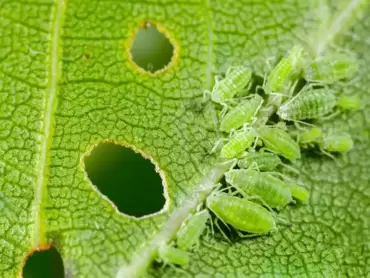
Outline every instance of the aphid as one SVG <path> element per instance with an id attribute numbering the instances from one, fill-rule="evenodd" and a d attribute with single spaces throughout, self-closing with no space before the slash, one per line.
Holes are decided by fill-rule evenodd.
<path id="1" fill-rule="evenodd" d="M 283 104 L 279 108 L 277 113 L 281 119 L 286 120 L 295 120 L 316 119 L 328 114 L 332 111 L 335 106 L 337 102 L 334 91 L 328 88 L 322 88 L 314 89 L 310 87 L 306 87 L 308 88 L 303 90 L 294 97 Z"/>
<path id="2" fill-rule="evenodd" d="M 285 91 L 288 84 L 290 80 L 290 77 L 298 71 L 301 65 L 304 52 L 302 46 L 294 46 L 291 50 L 286 57 L 282 58 L 269 74 L 263 87 L 266 93 L 277 92 L 281 92 Z"/>
<path id="3" fill-rule="evenodd" d="M 263 126 L 257 129 L 257 135 L 261 138 L 266 148 L 272 152 L 278 153 L 285 158 L 291 160 L 299 159 L 301 157 L 299 145 L 293 140 L 287 132 L 279 128 L 271 126 Z"/>
<path id="4" fill-rule="evenodd" d="M 160 260 L 164 262 L 164 264 L 174 264 L 182 266 L 188 264 L 189 262 L 189 257 L 187 252 L 183 250 L 171 246 L 165 245 L 161 245 L 158 250 L 158 255 Z"/>
<path id="5" fill-rule="evenodd" d="M 206 201 L 206 206 L 222 221 L 232 226 L 238 230 L 255 234 L 265 234 L 276 228 L 276 224 L 272 214 L 262 206 L 242 198 L 232 196 L 222 193 L 215 194 L 211 194 Z"/>
<path id="6" fill-rule="evenodd" d="M 261 106 L 263 102 L 263 98 L 257 94 L 255 94 L 250 98 L 242 100 L 236 107 L 231 110 L 221 119 L 220 126 L 220 130 L 224 132 L 229 132 L 234 129 L 238 129 L 246 123 L 250 123 L 253 119 Z"/>
<path id="7" fill-rule="evenodd" d="M 184 223 L 182 227 L 177 234 L 177 247 L 183 250 L 187 250 L 191 249 L 194 245 L 198 243 L 199 238 L 203 232 L 206 226 L 206 223 L 210 217 L 208 210 L 203 210 L 193 215 Z"/>
<path id="8" fill-rule="evenodd" d="M 225 105 L 225 101 L 232 99 L 234 95 L 244 89 L 250 82 L 252 78 L 252 70 L 247 67 L 241 66 L 239 67 L 235 67 L 228 70 L 224 79 L 220 80 L 216 79 L 216 83 L 211 93 L 211 97 L 212 101 L 220 104 Z"/>
<path id="9" fill-rule="evenodd" d="M 320 148 L 325 151 L 334 152 L 342 152 L 340 153 L 346 152 L 352 149 L 354 144 L 352 139 L 349 134 L 343 133 L 345 134 L 335 135 L 330 135 L 326 137 L 323 138 L 319 143 Z"/>
<path id="10" fill-rule="evenodd" d="M 283 181 L 276 177 L 272 174 L 267 172 L 259 172 L 254 170 L 240 169 L 235 170 L 231 170 L 225 174 L 226 182 L 239 189 L 249 196 L 253 197 L 258 196 L 270 207 L 279 209 L 285 207 L 289 203 L 293 201 L 290 189 Z"/>
<path id="11" fill-rule="evenodd" d="M 243 158 L 238 161 L 238 166 L 241 168 L 251 168 L 255 165 L 261 171 L 271 171 L 277 168 L 282 162 L 278 155 L 274 153 L 267 152 L 263 152 L 259 152 L 249 153 L 249 155 Z"/>
<path id="12" fill-rule="evenodd" d="M 359 109 L 360 105 L 360 101 L 358 97 L 356 96 L 341 96 L 338 101 L 337 100 L 336 106 L 344 110 L 355 110 Z"/>
<path id="13" fill-rule="evenodd" d="M 300 184 L 292 183 L 288 183 L 288 185 L 290 189 L 291 193 L 294 198 L 299 200 L 302 201 L 307 201 L 309 197 L 309 193 L 308 191 L 305 187 L 298 185 Z"/>
<path id="14" fill-rule="evenodd" d="M 241 156 L 246 149 L 250 148 L 252 144 L 255 140 L 255 135 L 253 131 L 249 129 L 247 130 L 243 130 L 239 132 L 226 143 L 222 148 L 220 153 L 220 157 L 229 159 L 234 158 Z"/>
<path id="15" fill-rule="evenodd" d="M 299 135 L 299 142 L 302 144 L 307 144 L 315 142 L 322 137 L 322 130 L 319 128 L 315 127 L 305 131 L 300 134 Z"/>
<path id="16" fill-rule="evenodd" d="M 357 70 L 357 61 L 353 56 L 344 54 L 336 54 L 332 55 L 322 56 L 314 60 L 310 66 L 304 70 L 304 78 L 309 81 L 317 81 L 329 83 L 333 83 L 344 79 L 348 80 L 352 78 L 355 74 Z"/>

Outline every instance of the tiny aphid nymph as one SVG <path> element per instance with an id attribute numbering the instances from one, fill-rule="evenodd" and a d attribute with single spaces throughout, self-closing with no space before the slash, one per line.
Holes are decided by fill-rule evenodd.
<path id="1" fill-rule="evenodd" d="M 282 164 L 282 162 L 278 155 L 274 153 L 260 151 L 258 152 L 249 152 L 247 156 L 242 158 L 238 161 L 238 166 L 241 168 L 252 168 L 255 166 L 261 171 L 270 171 L 275 170 L 278 166 Z"/>
<path id="2" fill-rule="evenodd" d="M 242 231 L 255 234 L 265 234 L 276 228 L 275 220 L 270 212 L 262 206 L 247 200 L 238 197 L 216 192 L 208 197 L 206 201 L 206 206 L 223 222 L 232 226 L 236 229 Z"/>
<path id="3" fill-rule="evenodd" d="M 287 86 L 291 82 L 289 82 L 292 75 L 297 73 L 302 63 L 303 56 L 304 52 L 303 48 L 300 46 L 294 46 L 285 58 L 284 56 L 272 70 L 267 77 L 266 81 L 263 87 L 266 93 L 270 93 L 274 92 L 285 93 Z"/>
<path id="4" fill-rule="evenodd" d="M 334 91 L 328 88 L 321 88 L 315 89 L 308 87 L 304 89 L 291 99 L 286 102 L 279 107 L 277 113 L 281 119 L 286 120 L 295 120 L 316 119 L 326 115 L 332 111 L 335 106 L 337 102 L 336 97 Z"/>
<path id="5" fill-rule="evenodd" d="M 257 129 L 257 135 L 261 138 L 266 148 L 272 152 L 277 153 L 287 159 L 292 160 L 298 159 L 301 157 L 300 148 L 298 144 L 293 140 L 287 132 L 279 128 L 272 126 L 263 126 Z"/>
<path id="6" fill-rule="evenodd" d="M 235 94 L 245 89 L 250 82 L 252 78 L 252 70 L 247 67 L 241 66 L 239 67 L 235 67 L 228 70 L 224 79 L 218 80 L 216 78 L 216 83 L 211 93 L 211 97 L 212 101 L 223 105 L 229 100 L 233 98 Z"/>
<path id="7" fill-rule="evenodd" d="M 313 81 L 327 83 L 333 83 L 342 80 L 348 80 L 352 79 L 356 72 L 358 67 L 357 64 L 357 60 L 352 55 L 340 54 L 331 55 L 321 56 L 315 59 L 309 67 L 304 70 L 304 78 L 308 81 Z"/>
<path id="8" fill-rule="evenodd" d="M 345 133 L 341 134 L 335 135 L 330 135 L 323 138 L 319 143 L 320 148 L 325 151 L 332 152 L 339 152 L 341 153 L 346 152 L 352 149 L 354 144 L 352 139 L 350 135 Z"/>
<path id="9" fill-rule="evenodd" d="M 232 130 L 238 129 L 246 123 L 250 124 L 261 106 L 263 102 L 263 98 L 256 94 L 249 98 L 241 100 L 239 104 L 234 108 L 229 111 L 220 121 L 220 130 L 224 132 L 229 132 Z"/>
<path id="10" fill-rule="evenodd" d="M 254 197 L 258 196 L 270 207 L 280 209 L 284 207 L 289 203 L 293 201 L 291 193 L 289 187 L 283 181 L 276 177 L 272 173 L 266 172 L 259 172 L 254 170 L 240 169 L 231 170 L 225 174 L 226 182 L 239 189 L 249 196 Z"/>
<path id="11" fill-rule="evenodd" d="M 302 201 L 307 201 L 309 197 L 309 193 L 307 189 L 304 187 L 298 184 L 294 183 L 288 183 L 288 185 L 290 189 L 292 196 L 296 199 Z"/>
<path id="12" fill-rule="evenodd" d="M 183 250 L 188 250 L 197 244 L 198 244 L 199 238 L 204 231 L 205 227 L 206 227 L 206 223 L 210 217 L 208 210 L 203 210 L 191 216 L 184 222 L 182 227 L 177 234 L 177 247 Z"/>
<path id="13" fill-rule="evenodd" d="M 240 131 L 227 142 L 222 148 L 220 153 L 220 157 L 229 159 L 234 158 L 241 156 L 246 149 L 250 148 L 253 143 L 255 140 L 255 135 L 253 131 L 249 129 L 248 130 L 244 130 Z"/>
<path id="14" fill-rule="evenodd" d="M 159 247 L 158 251 L 159 261 L 163 261 L 164 264 L 173 264 L 182 266 L 188 264 L 189 262 L 189 257 L 187 252 L 183 250 L 171 246 L 165 245 L 163 245 Z"/>
<path id="15" fill-rule="evenodd" d="M 322 130 L 319 128 L 315 127 L 304 131 L 300 134 L 299 135 L 299 143 L 302 144 L 308 144 L 316 142 L 322 137 Z"/>
<path id="16" fill-rule="evenodd" d="M 336 106 L 344 110 L 356 110 L 360 108 L 360 99 L 356 96 L 341 96 L 338 100 L 336 104 Z"/>

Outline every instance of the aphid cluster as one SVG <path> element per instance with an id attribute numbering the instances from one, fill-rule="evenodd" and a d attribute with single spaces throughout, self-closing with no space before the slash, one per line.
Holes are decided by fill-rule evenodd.
<path id="1" fill-rule="evenodd" d="M 306 202 L 309 197 L 309 192 L 298 180 L 299 170 L 288 164 L 301 159 L 301 150 L 313 147 L 333 158 L 332 152 L 341 153 L 349 151 L 354 146 L 350 134 L 326 134 L 320 127 L 313 125 L 312 120 L 320 120 L 334 116 L 343 111 L 359 109 L 359 99 L 342 95 L 331 86 L 336 82 L 350 81 L 356 71 L 356 62 L 351 55 L 337 54 L 311 58 L 301 46 L 294 46 L 265 76 L 263 84 L 253 89 L 253 73 L 250 68 L 242 66 L 229 69 L 223 79 L 216 78 L 216 82 L 212 91 L 205 94 L 221 110 L 219 114 L 219 131 L 224 135 L 215 146 L 211 152 L 217 151 L 222 160 L 235 160 L 234 166 L 225 174 L 224 184 L 215 185 L 215 189 L 206 199 L 204 206 L 186 220 L 177 234 L 173 242 L 158 249 L 158 259 L 166 263 L 181 265 L 187 264 L 189 260 L 187 252 L 196 246 L 200 237 L 205 230 L 207 221 L 211 221 L 211 227 L 217 226 L 226 239 L 229 239 L 218 224 L 221 220 L 227 227 L 232 226 L 241 237 L 256 236 L 266 234 L 277 229 L 278 212 L 289 204 L 293 204 L 297 201 Z M 294 179 L 279 172 L 282 168 L 295 175 Z M 303 81 L 307 83 L 299 91 L 296 86 Z M 241 92 L 244 97 L 236 98 Z"/>

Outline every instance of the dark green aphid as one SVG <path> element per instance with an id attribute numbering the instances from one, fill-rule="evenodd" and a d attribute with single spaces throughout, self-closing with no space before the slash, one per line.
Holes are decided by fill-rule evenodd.
<path id="1" fill-rule="evenodd" d="M 276 228 L 276 224 L 272 214 L 262 206 L 242 198 L 232 196 L 222 193 L 218 193 L 216 194 L 211 194 L 206 201 L 206 206 L 222 221 L 232 226 L 236 229 L 242 231 L 259 235 L 267 233 Z"/>
<path id="2" fill-rule="evenodd" d="M 332 152 L 339 152 L 341 153 L 346 152 L 352 149 L 354 144 L 352 139 L 350 135 L 343 133 L 345 134 L 334 135 L 330 135 L 323 138 L 319 143 L 320 148 L 325 151 Z"/>
<path id="3" fill-rule="evenodd" d="M 243 130 L 239 132 L 226 143 L 222 148 L 220 153 L 220 157 L 229 159 L 234 158 L 241 156 L 246 149 L 250 148 L 254 141 L 256 136 L 252 130 L 248 129 L 249 130 Z"/>
<path id="4" fill-rule="evenodd" d="M 323 56 L 316 58 L 310 66 L 304 70 L 304 76 L 306 80 L 311 81 L 317 81 L 327 83 L 333 83 L 342 80 L 348 80 L 352 78 L 355 74 L 358 68 L 357 61 L 353 56 L 344 54 L 335 54 L 331 55 Z"/>
<path id="5" fill-rule="evenodd" d="M 308 144 L 316 142 L 322 137 L 322 130 L 319 128 L 315 127 L 302 132 L 299 136 L 299 142 L 302 144 Z"/>
<path id="6" fill-rule="evenodd" d="M 245 88 L 250 82 L 252 78 L 252 71 L 249 67 L 239 66 L 241 67 L 230 68 L 227 72 L 225 78 L 221 80 L 216 79 L 216 83 L 211 93 L 211 97 L 212 101 L 223 105 L 229 100 L 233 98 L 235 94 L 239 92 Z"/>
<path id="7" fill-rule="evenodd" d="M 257 135 L 261 138 L 266 148 L 271 151 L 279 154 L 287 159 L 292 160 L 298 159 L 301 157 L 300 148 L 298 144 L 293 140 L 287 132 L 279 128 L 271 126 L 263 126 L 257 129 Z"/>
<path id="8" fill-rule="evenodd" d="M 297 72 L 301 66 L 304 52 L 303 48 L 300 46 L 296 46 L 291 49 L 287 56 L 282 58 L 269 74 L 263 87 L 266 93 L 278 92 L 282 92 L 286 91 L 287 85 L 289 84 L 291 76 Z"/>
<path id="9" fill-rule="evenodd" d="M 308 191 L 305 187 L 298 185 L 300 184 L 292 183 L 288 183 L 288 185 L 290 189 L 291 193 L 294 198 L 299 200 L 302 201 L 307 201 L 309 197 L 309 193 Z"/>
<path id="10" fill-rule="evenodd" d="M 184 222 L 182 227 L 177 234 L 177 247 L 183 250 L 188 250 L 198 243 L 199 238 L 203 232 L 206 226 L 206 223 L 210 217 L 208 210 L 203 210 L 195 214 L 190 217 Z"/>
<path id="11" fill-rule="evenodd" d="M 261 171 L 270 171 L 275 170 L 278 166 L 282 164 L 282 162 L 278 155 L 274 153 L 266 152 L 250 152 L 247 156 L 243 158 L 238 161 L 238 166 L 241 168 L 252 168 L 255 166 Z"/>
<path id="12" fill-rule="evenodd" d="M 326 115 L 332 111 L 335 106 L 337 102 L 336 97 L 334 91 L 328 88 L 319 88 L 317 89 L 309 88 L 303 90 L 294 97 L 283 104 L 278 109 L 277 113 L 281 119 L 286 120 L 295 120 L 316 119 Z"/>
<path id="13" fill-rule="evenodd" d="M 187 252 L 183 250 L 171 246 L 165 245 L 163 245 L 159 247 L 158 252 L 159 259 L 165 263 L 163 264 L 174 264 L 182 266 L 188 264 L 189 262 L 189 257 Z"/>
<path id="14" fill-rule="evenodd" d="M 241 100 L 241 101 L 236 107 L 231 110 L 221 119 L 220 126 L 220 130 L 224 132 L 229 132 L 232 130 L 238 129 L 246 123 L 250 124 L 261 106 L 263 102 L 263 98 L 256 94 L 250 98 Z"/>
<path id="15" fill-rule="evenodd" d="M 285 207 L 289 203 L 293 201 L 290 189 L 283 181 L 276 177 L 272 174 L 267 172 L 259 172 L 254 170 L 240 169 L 235 170 L 231 170 L 225 174 L 226 182 L 239 189 L 251 197 L 258 196 L 270 207 L 279 209 Z"/>

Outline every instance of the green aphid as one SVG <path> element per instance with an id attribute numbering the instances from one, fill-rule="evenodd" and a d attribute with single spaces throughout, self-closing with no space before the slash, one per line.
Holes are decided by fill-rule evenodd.
<path id="1" fill-rule="evenodd" d="M 257 135 L 261 138 L 266 148 L 272 152 L 276 153 L 280 155 L 289 160 L 295 160 L 301 158 L 300 148 L 298 144 L 293 140 L 287 132 L 279 128 L 272 126 L 263 126 L 257 129 Z"/>
<path id="2" fill-rule="evenodd" d="M 310 66 L 304 70 L 304 78 L 309 81 L 315 81 L 327 83 L 333 83 L 337 82 L 341 80 L 349 80 L 353 78 L 358 68 L 357 61 L 353 56 L 344 54 L 336 54 L 332 55 L 317 57 Z"/>
<path id="3" fill-rule="evenodd" d="M 235 170 L 231 170 L 225 174 L 226 182 L 230 184 L 234 187 L 240 190 L 249 196 L 254 197 L 258 196 L 270 207 L 280 209 L 284 207 L 289 203 L 293 201 L 290 189 L 283 181 L 276 177 L 272 173 L 266 172 L 259 172 L 254 170 L 240 169 Z"/>
<path id="4" fill-rule="evenodd" d="M 220 155 L 222 158 L 226 158 L 228 159 L 240 157 L 244 152 L 244 151 L 252 146 L 253 142 L 255 142 L 255 137 L 256 137 L 253 131 L 249 129 L 247 130 L 243 130 L 239 132 L 233 137 L 223 146 L 221 150 Z"/>
<path id="5" fill-rule="evenodd" d="M 173 264 L 182 266 L 188 264 L 189 262 L 189 256 L 187 252 L 183 250 L 171 246 L 165 245 L 163 245 L 159 247 L 158 251 L 159 261 L 163 261 L 164 264 Z"/>
<path id="6" fill-rule="evenodd" d="M 286 56 L 282 58 L 269 74 L 263 87 L 265 92 L 269 94 L 273 92 L 285 92 L 288 84 L 289 85 L 292 75 L 297 73 L 302 64 L 304 52 L 303 48 L 300 46 L 294 46 L 291 50 Z"/>
<path id="7" fill-rule="evenodd" d="M 341 153 L 346 152 L 352 149 L 354 145 L 354 143 L 350 135 L 345 133 L 337 135 L 330 135 L 323 138 L 322 139 L 319 143 L 320 148 L 325 151 L 332 152 L 339 152 Z"/>
<path id="8" fill-rule="evenodd" d="M 263 152 L 259 151 L 261 152 L 250 152 L 247 157 L 241 158 L 238 162 L 238 166 L 241 168 L 246 168 L 244 169 L 253 168 L 253 166 L 256 166 L 261 171 L 270 171 L 275 170 L 278 166 L 282 164 L 282 162 L 278 155 L 274 153 L 267 152 Z"/>
<path id="9" fill-rule="evenodd" d="M 356 96 L 341 96 L 338 100 L 336 104 L 336 106 L 342 109 L 343 110 L 355 110 L 359 109 L 360 105 L 360 99 Z"/>
<path id="10" fill-rule="evenodd" d="M 250 98 L 242 100 L 236 107 L 232 109 L 221 119 L 220 126 L 220 130 L 224 132 L 230 132 L 231 130 L 235 130 L 241 127 L 246 123 L 250 124 L 261 106 L 262 106 L 263 102 L 263 98 L 257 94 L 255 94 Z"/>
<path id="11" fill-rule="evenodd" d="M 307 130 L 299 134 L 299 143 L 302 144 L 308 144 L 317 142 L 322 136 L 323 134 L 321 129 L 316 127 L 314 127 L 312 128 Z"/>
<path id="12" fill-rule="evenodd" d="M 244 89 L 250 82 L 252 78 L 252 70 L 247 67 L 241 66 L 239 67 L 235 67 L 228 70 L 224 79 L 220 80 L 216 79 L 216 83 L 211 93 L 211 97 L 212 101 L 220 104 L 225 105 L 225 102 L 232 99 L 234 95 Z"/>
<path id="13" fill-rule="evenodd" d="M 285 120 L 289 120 L 296 121 L 310 119 L 317 119 L 326 115 L 331 112 L 337 103 L 336 97 L 334 91 L 328 88 L 319 88 L 317 89 L 309 88 L 303 90 L 291 99 L 281 105 L 278 110 L 277 113 L 281 119 Z"/>
<path id="14" fill-rule="evenodd" d="M 208 210 L 203 210 L 189 217 L 183 224 L 183 225 L 177 234 L 177 245 L 179 249 L 185 250 L 189 250 L 197 244 L 198 244 L 200 236 L 202 235 L 206 226 L 206 223 L 210 217 Z"/>
<path id="15" fill-rule="evenodd" d="M 288 183 L 288 185 L 290 189 L 291 193 L 294 198 L 299 200 L 302 201 L 307 201 L 309 197 L 309 191 L 304 187 L 298 184 L 294 183 Z"/>
<path id="16" fill-rule="evenodd" d="M 234 196 L 222 193 L 213 193 L 207 198 L 206 203 L 207 208 L 213 212 L 221 221 L 232 226 L 236 229 L 245 232 L 252 233 L 256 235 L 262 235 L 276 229 L 276 224 L 272 213 L 259 204 Z M 240 237 L 244 235 L 239 233 Z"/>

